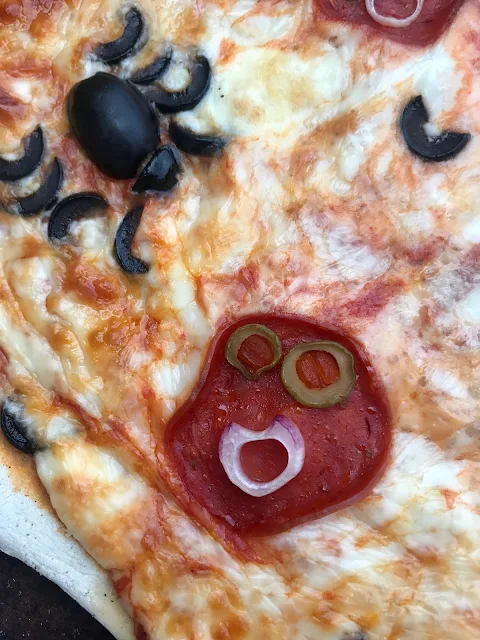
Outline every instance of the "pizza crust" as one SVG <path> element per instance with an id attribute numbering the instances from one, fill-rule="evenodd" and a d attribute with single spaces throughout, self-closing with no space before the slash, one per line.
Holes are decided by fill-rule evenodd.
<path id="1" fill-rule="evenodd" d="M 27 496 L 12 482 L 6 466 L 0 466 L 0 549 L 5 553 L 19 559 L 58 585 L 98 620 L 119 640 L 134 640 L 133 622 L 126 612 L 117 595 L 109 577 L 66 531 L 52 511 L 49 503 L 45 501 L 44 491 L 34 470 L 23 468 L 21 474 L 22 486 L 31 479 L 31 485 Z"/>

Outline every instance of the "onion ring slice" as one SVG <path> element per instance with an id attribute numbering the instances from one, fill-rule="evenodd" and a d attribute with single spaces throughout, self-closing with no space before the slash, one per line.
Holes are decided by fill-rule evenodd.
<path id="1" fill-rule="evenodd" d="M 414 22 L 419 16 L 423 8 L 424 0 L 417 0 L 417 5 L 415 11 L 410 16 L 401 19 L 382 15 L 378 13 L 375 7 L 375 0 L 365 0 L 366 9 L 371 18 L 378 23 L 388 27 L 400 28 L 408 26 Z"/>
<path id="2" fill-rule="evenodd" d="M 276 416 L 268 428 L 260 432 L 247 429 L 236 423 L 229 423 L 222 435 L 219 445 L 219 454 L 220 460 L 230 481 L 246 493 L 254 497 L 261 497 L 269 495 L 280 489 L 298 475 L 303 468 L 305 456 L 305 444 L 301 433 L 296 425 L 284 416 Z M 242 468 L 240 455 L 242 447 L 250 441 L 276 440 L 284 446 L 288 454 L 288 462 L 286 468 L 275 478 L 269 482 L 257 482 L 248 477 Z"/>

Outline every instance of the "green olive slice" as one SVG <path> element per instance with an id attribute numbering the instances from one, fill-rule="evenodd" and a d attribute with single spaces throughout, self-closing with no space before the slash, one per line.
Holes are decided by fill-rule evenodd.
<path id="1" fill-rule="evenodd" d="M 282 352 L 281 344 L 277 334 L 267 327 L 261 324 L 248 324 L 237 329 L 230 337 L 227 343 L 225 352 L 227 361 L 241 372 L 247 379 L 252 380 L 256 379 L 264 372 L 276 366 L 281 358 Z M 272 360 L 267 364 L 255 370 L 250 368 L 240 361 L 238 356 L 243 343 L 250 337 L 255 335 L 261 336 L 267 340 L 272 350 Z"/>
<path id="2" fill-rule="evenodd" d="M 281 375 L 283 384 L 288 392 L 301 404 L 308 407 L 317 408 L 330 407 L 346 399 L 352 390 L 356 380 L 356 376 L 354 368 L 354 359 L 351 353 L 341 345 L 332 341 L 316 341 L 297 345 L 288 352 L 283 361 Z M 297 362 L 302 355 L 312 351 L 323 351 L 333 356 L 338 366 L 339 374 L 337 380 L 322 389 L 310 388 L 302 382 L 297 372 Z"/>

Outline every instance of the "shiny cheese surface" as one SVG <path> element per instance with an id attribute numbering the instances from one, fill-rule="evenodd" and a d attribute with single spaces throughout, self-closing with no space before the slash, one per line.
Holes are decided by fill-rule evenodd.
<path id="1" fill-rule="evenodd" d="M 436 640 L 470 640 L 480 634 L 480 392 L 480 81 L 480 6 L 467 1 L 443 39 L 428 49 L 408 48 L 342 23 L 314 22 L 308 1 L 138 1 L 150 29 L 147 47 L 116 70 L 123 77 L 147 63 L 169 40 L 175 45 L 175 60 L 165 82 L 173 89 L 185 83 L 185 59 L 192 47 L 201 50 L 213 64 L 213 82 L 207 96 L 194 111 L 178 115 L 178 121 L 202 133 L 219 133 L 230 138 L 225 152 L 218 160 L 184 157 L 179 188 L 157 200 L 148 199 L 134 249 L 153 266 L 146 276 L 134 279 L 121 272 L 111 252 L 117 226 L 131 204 L 128 183 L 109 181 L 85 158 L 69 134 L 63 103 L 72 84 L 104 68 L 90 55 L 95 44 L 119 36 L 124 6 L 115 0 L 53 1 L 22 0 L 0 4 L 0 152 L 13 159 L 21 152 L 20 139 L 41 123 L 49 145 L 43 167 L 56 154 L 67 171 L 63 194 L 95 189 L 112 204 L 107 215 L 74 224 L 69 242 L 54 246 L 47 241 L 45 216 L 24 220 L 7 212 L 13 197 L 33 191 L 44 170 L 17 186 L 0 185 L 0 364 L 1 397 L 20 396 L 39 440 L 49 447 L 36 455 L 37 470 L 60 520 L 111 576 L 126 606 L 153 640 L 222 639 L 342 640 L 362 631 L 369 640 Z M 347 510 L 269 538 L 247 542 L 243 553 L 217 530 L 201 527 L 179 507 L 164 483 L 168 472 L 162 438 L 166 422 L 188 397 L 198 377 L 211 338 L 224 320 L 277 309 L 338 326 L 361 342 L 385 384 L 394 419 L 394 444 L 388 471 L 372 495 Z M 472 140 L 463 153 L 447 163 L 426 164 L 409 153 L 399 133 L 398 118 L 405 103 L 421 93 L 431 115 L 431 133 L 447 128 L 471 132 Z"/>

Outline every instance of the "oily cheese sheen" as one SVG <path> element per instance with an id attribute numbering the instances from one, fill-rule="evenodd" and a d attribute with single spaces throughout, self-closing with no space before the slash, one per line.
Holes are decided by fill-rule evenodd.
<path id="1" fill-rule="evenodd" d="M 169 117 L 199 134 L 220 135 L 228 142 L 218 158 L 183 157 L 177 188 L 159 198 L 147 198 L 134 244 L 134 253 L 150 266 L 148 273 L 134 277 L 121 271 L 112 251 L 117 228 L 132 205 L 129 182 L 108 180 L 83 154 L 69 132 L 64 103 L 73 84 L 107 68 L 92 55 L 96 45 L 119 37 L 128 6 L 116 0 L 50 1 L 18 0 L 10 13 L 0 6 L 0 152 L 11 161 L 22 155 L 21 140 L 41 123 L 47 145 L 39 171 L 19 183 L 0 183 L 0 337 L 0 400 L 19 398 L 42 449 L 35 455 L 38 474 L 66 528 L 110 574 L 127 608 L 152 640 L 215 639 L 436 640 L 474 640 L 479 635 L 480 579 L 480 424 L 480 208 L 480 5 L 467 0 L 439 41 L 426 47 L 410 47 L 357 25 L 320 19 L 310 1 L 137 0 L 149 36 L 143 48 L 111 70 L 124 79 L 147 64 L 170 43 L 175 53 L 163 84 L 174 91 L 188 82 L 188 60 L 193 50 L 207 57 L 213 70 L 210 88 L 196 109 Z M 298 314 L 345 332 L 361 344 L 384 386 L 392 414 L 392 448 L 386 472 L 372 494 L 344 510 L 265 538 L 245 541 L 245 550 L 185 511 L 175 499 L 164 440 L 167 421 L 184 404 L 198 380 L 210 342 L 222 323 L 253 313 Z M 109 211 L 73 222 L 66 242 L 48 241 L 48 214 L 25 218 L 12 214 L 10 203 L 36 189 L 54 156 L 65 169 L 62 196 L 91 190 L 110 203 Z M 429 112 L 429 136 L 446 130 L 467 131 L 472 138 L 461 154 L 445 163 L 426 163 L 408 151 L 398 125 L 403 106 L 420 94 Z M 168 120 L 159 122 L 165 140 Z"/>

